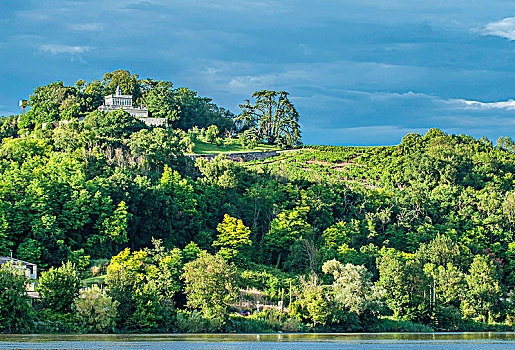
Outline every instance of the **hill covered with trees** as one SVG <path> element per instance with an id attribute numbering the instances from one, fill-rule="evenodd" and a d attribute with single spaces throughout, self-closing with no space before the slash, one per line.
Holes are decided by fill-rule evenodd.
<path id="1" fill-rule="evenodd" d="M 12 315 L 0 321 L 1 331 L 71 332 L 268 331 L 354 331 L 510 329 L 514 312 L 508 293 L 515 284 L 515 245 L 512 234 L 515 221 L 515 156 L 511 138 L 502 138 L 495 146 L 488 140 L 430 130 L 426 135 L 408 134 L 398 146 L 376 147 L 300 146 L 299 116 L 287 100 L 287 93 L 259 92 L 242 105 L 243 114 L 236 116 L 186 88 L 175 89 L 171 82 L 144 81 L 124 70 L 106 74 L 103 81 L 79 82 L 71 87 L 59 82 L 35 89 L 29 101 L 30 109 L 25 115 L 2 118 L 0 156 L 0 255 L 7 256 L 11 250 L 16 258 L 35 263 L 43 270 L 37 286 L 42 299 L 29 310 L 24 300 L 23 279 L 5 265 L 0 272 L 0 300 L 0 315 Z M 268 159 L 236 164 L 222 155 L 211 161 L 186 157 L 197 139 L 213 142 L 219 134 L 246 143 L 298 146 Z M 169 127 L 150 127 L 121 110 L 105 113 L 96 110 L 104 97 L 118 86 L 133 95 L 134 101 L 147 106 L 152 115 L 168 119 Z M 105 289 L 94 286 L 80 291 L 81 284 L 101 283 Z M 288 112 L 282 115 L 266 112 L 268 106 Z M 240 310 L 251 310 L 251 316 L 233 315 Z M 67 120 L 56 128 L 50 122 Z"/>

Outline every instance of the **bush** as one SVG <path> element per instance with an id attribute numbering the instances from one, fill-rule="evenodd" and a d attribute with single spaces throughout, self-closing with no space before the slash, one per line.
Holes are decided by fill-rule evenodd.
<path id="1" fill-rule="evenodd" d="M 270 327 L 270 325 L 266 319 L 242 317 L 238 316 L 232 316 L 227 325 L 229 331 L 236 333 L 266 333 L 275 332 L 276 330 Z"/>
<path id="2" fill-rule="evenodd" d="M 221 320 L 225 320 L 228 314 L 227 308 L 237 300 L 237 290 L 236 286 L 237 278 L 236 270 L 233 264 L 227 263 L 223 257 L 219 255 L 212 255 L 202 250 L 196 259 L 184 265 L 184 272 L 182 277 L 185 282 L 185 290 L 187 297 L 187 305 L 193 308 L 197 308 L 201 310 L 204 316 L 208 318 L 215 317 Z"/>
<path id="3" fill-rule="evenodd" d="M 356 313 L 345 310 L 339 309 L 333 309 L 331 315 L 330 322 L 330 327 L 332 330 L 336 330 L 340 332 L 355 332 L 363 330 L 361 325 L 360 318 Z"/>
<path id="4" fill-rule="evenodd" d="M 282 327 L 282 331 L 285 332 L 289 333 L 302 332 L 304 331 L 306 327 L 298 320 L 294 318 L 289 318 L 283 323 Z"/>
<path id="5" fill-rule="evenodd" d="M 409 321 L 401 321 L 389 317 L 383 318 L 368 331 L 381 332 L 434 332 L 434 329 L 427 325 L 416 323 Z"/>
<path id="6" fill-rule="evenodd" d="M 254 313 L 247 317 L 237 316 L 239 315 L 232 315 L 227 325 L 227 331 L 239 333 L 255 333 L 278 332 L 298 332 L 305 331 L 306 327 L 298 320 L 294 318 L 290 318 L 288 314 L 274 309 L 266 309 L 262 311 Z"/>
<path id="7" fill-rule="evenodd" d="M 19 333 L 28 330 L 31 322 L 31 312 L 25 290 L 25 283 L 26 279 L 23 270 L 10 265 L 2 265 L 0 268 L 0 332 L 5 333 Z"/>
<path id="8" fill-rule="evenodd" d="M 35 319 L 33 333 L 77 333 L 83 331 L 80 323 L 75 316 L 75 314 L 69 313 L 58 313 L 51 310 L 47 309 L 41 311 L 37 313 Z"/>
<path id="9" fill-rule="evenodd" d="M 290 276 L 280 270 L 266 266 L 254 264 L 251 263 L 248 270 L 240 270 L 240 284 L 241 288 L 254 288 L 263 291 L 271 300 L 276 301 L 280 300 L 281 289 L 284 289 L 285 295 L 289 289 Z"/>
<path id="10" fill-rule="evenodd" d="M 436 325 L 437 330 L 444 331 L 458 331 L 463 329 L 463 320 L 460 311 L 457 307 L 450 305 L 452 306 L 437 306 L 435 311 Z"/>
<path id="11" fill-rule="evenodd" d="M 93 287 L 81 290 L 79 297 L 75 299 L 74 304 L 77 319 L 81 322 L 84 329 L 91 331 L 102 333 L 112 330 L 115 324 L 117 313 L 117 307 L 119 303 L 115 301 L 96 285 L 91 286 Z"/>
<path id="12" fill-rule="evenodd" d="M 207 129 L 205 133 L 205 138 L 207 142 L 212 143 L 215 141 L 218 136 L 219 132 L 219 130 L 217 126 L 215 125 L 210 125 Z"/>
<path id="13" fill-rule="evenodd" d="M 211 333 L 218 332 L 222 331 L 222 321 L 217 318 L 208 318 L 204 317 L 201 313 L 196 310 L 191 312 L 182 310 L 177 313 L 176 320 L 176 325 L 179 332 L 190 333 Z"/>
<path id="14" fill-rule="evenodd" d="M 58 312 L 66 312 L 71 311 L 71 306 L 80 289 L 80 280 L 74 264 L 67 262 L 57 269 L 52 267 L 49 271 L 41 273 L 38 283 L 37 290 L 42 297 L 43 302 L 46 307 Z"/>

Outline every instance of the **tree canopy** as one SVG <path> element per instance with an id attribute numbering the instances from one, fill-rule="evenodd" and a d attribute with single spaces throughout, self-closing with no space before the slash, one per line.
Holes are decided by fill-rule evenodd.
<path id="1" fill-rule="evenodd" d="M 495 146 L 484 138 L 447 134 L 435 128 L 423 134 L 407 134 L 399 145 L 380 147 L 304 146 L 263 159 L 237 162 L 234 157 L 186 155 L 198 139 L 214 148 L 221 137 L 237 139 L 231 131 L 243 131 L 240 142 L 281 142 L 266 120 L 260 132 L 260 117 L 236 130 L 232 118 L 210 101 L 185 88 L 175 88 L 172 83 L 140 79 L 132 74 L 115 72 L 104 81 L 78 82 L 71 87 L 59 82 L 35 89 L 31 113 L 2 119 L 0 126 L 0 256 L 10 255 L 39 265 L 42 308 L 35 306 L 27 321 L 6 326 L 13 316 L 27 311 L 22 277 L 0 270 L 0 295 L 3 299 L 0 326 L 3 332 L 34 331 L 134 332 L 215 331 L 273 330 L 358 331 L 429 327 L 434 330 L 510 329 L 514 314 L 507 295 L 515 280 L 515 158 L 510 139 L 504 138 Z M 122 80 L 141 89 L 137 103 L 147 103 L 153 114 L 172 120 L 172 127 L 151 127 L 121 110 L 101 114 L 95 107 L 111 87 Z M 76 119 L 42 128 L 41 123 L 64 120 L 78 107 L 82 122 Z M 92 283 L 104 283 L 101 295 L 94 287 L 79 295 L 77 283 Z M 264 112 L 267 100 L 279 103 L 281 93 L 258 95 Z M 256 313 L 247 318 L 232 312 L 246 308 Z M 268 309 L 256 312 L 258 301 Z"/>
<path id="2" fill-rule="evenodd" d="M 277 92 L 275 91 L 261 90 L 253 93 L 252 97 L 254 102 L 247 100 L 239 106 L 243 111 L 237 118 L 241 129 L 256 129 L 259 134 L 260 138 L 271 144 L 278 144 L 286 146 L 295 146 L 301 144 L 301 134 L 299 120 L 299 115 L 295 108 L 288 98 L 288 93 L 284 91 Z"/>

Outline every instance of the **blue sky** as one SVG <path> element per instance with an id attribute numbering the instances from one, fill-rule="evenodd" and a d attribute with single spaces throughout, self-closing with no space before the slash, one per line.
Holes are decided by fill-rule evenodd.
<path id="1" fill-rule="evenodd" d="M 77 79 L 91 80 L 119 68 L 127 69 L 143 78 L 174 81 L 175 86 L 187 86 L 212 99 L 219 105 L 239 114 L 238 105 L 255 91 L 263 89 L 288 91 L 301 116 L 304 144 L 359 145 L 397 144 L 407 132 L 424 132 L 435 126 L 449 133 L 466 134 L 476 137 L 486 136 L 494 142 L 499 136 L 515 136 L 515 8 L 515 2 L 495 0 L 434 0 L 430 1 L 406 0 L 322 0 L 318 1 L 296 0 L 219 0 L 159 1 L 61 0 L 50 1 L 0 0 L 0 116 L 18 113 L 17 100 L 28 97 L 35 87 L 59 80 L 71 85 Z"/>

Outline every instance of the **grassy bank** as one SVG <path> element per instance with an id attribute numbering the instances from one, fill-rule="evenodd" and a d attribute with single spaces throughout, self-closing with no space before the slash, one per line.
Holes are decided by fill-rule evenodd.
<path id="1" fill-rule="evenodd" d="M 198 154 L 202 155 L 207 154 L 234 153 L 242 152 L 261 151 L 268 151 L 279 150 L 278 146 L 261 144 L 254 148 L 248 148 L 242 147 L 238 140 L 229 139 L 225 139 L 221 145 L 217 145 L 199 140 L 195 141 L 195 146 L 191 154 Z"/>

